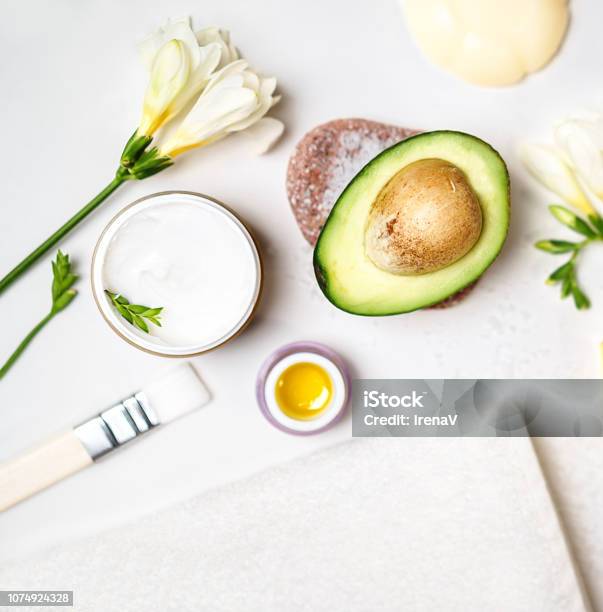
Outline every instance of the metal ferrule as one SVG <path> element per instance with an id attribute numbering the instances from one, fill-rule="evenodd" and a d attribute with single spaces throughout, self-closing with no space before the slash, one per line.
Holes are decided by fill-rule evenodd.
<path id="1" fill-rule="evenodd" d="M 156 414 L 144 393 L 139 392 L 105 411 L 74 428 L 75 433 L 92 459 L 96 460 L 111 451 L 134 439 L 160 424 Z"/>

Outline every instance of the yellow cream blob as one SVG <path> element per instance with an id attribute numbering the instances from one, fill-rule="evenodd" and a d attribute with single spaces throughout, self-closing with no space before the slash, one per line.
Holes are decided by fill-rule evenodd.
<path id="1" fill-rule="evenodd" d="M 419 47 L 437 65 L 472 83 L 488 86 L 499 86 L 512 84 L 522 79 L 525 75 L 540 69 L 548 63 L 557 51 L 563 39 L 569 19 L 567 0 L 402 0 L 408 26 Z"/>
<path id="2" fill-rule="evenodd" d="M 291 418 L 299 420 L 310 420 L 320 415 L 328 406 L 333 394 L 333 386 L 331 378 L 327 371 L 317 364 L 309 362 L 299 362 L 288 367 L 280 374 L 275 386 L 275 395 L 277 403 L 282 412 Z"/>

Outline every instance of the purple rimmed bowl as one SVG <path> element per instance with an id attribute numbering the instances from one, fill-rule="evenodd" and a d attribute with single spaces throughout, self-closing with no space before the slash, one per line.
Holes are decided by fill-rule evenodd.
<path id="1" fill-rule="evenodd" d="M 330 428 L 342 419 L 350 399 L 351 379 L 348 368 L 340 356 L 334 351 L 325 345 L 315 342 L 304 341 L 287 344 L 271 353 L 261 366 L 256 379 L 256 396 L 259 408 L 265 418 L 276 428 L 293 435 L 311 435 L 319 433 Z M 266 396 L 266 386 L 268 378 L 274 367 L 290 355 L 310 353 L 318 356 L 328 361 L 341 376 L 341 395 L 338 400 L 337 408 L 326 409 L 332 411 L 327 422 L 320 423 L 320 417 L 306 421 L 299 421 L 284 416 L 283 421 L 277 420 L 270 409 Z M 307 424 L 304 429 L 297 429 L 292 425 L 297 422 Z M 318 427 L 311 428 L 313 421 Z M 291 422 L 291 425 L 287 425 L 287 421 Z"/>

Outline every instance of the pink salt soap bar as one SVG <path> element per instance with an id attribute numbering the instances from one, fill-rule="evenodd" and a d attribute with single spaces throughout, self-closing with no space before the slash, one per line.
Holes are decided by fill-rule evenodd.
<path id="1" fill-rule="evenodd" d="M 298 143 L 290 159 L 287 172 L 287 194 L 294 215 L 301 232 L 309 243 L 314 246 L 334 204 L 341 193 L 351 180 L 368 162 L 385 149 L 419 132 L 420 131 L 357 118 L 333 120 L 313 128 Z M 443 308 L 453 305 L 462 299 L 472 289 L 472 285 L 431 308 Z"/>
<path id="2" fill-rule="evenodd" d="M 362 119 L 353 118 L 334 120 L 318 126 L 307 133 L 297 145 L 290 159 L 287 175 L 287 193 L 297 223 L 305 238 L 311 245 L 315 245 L 321 230 L 338 197 L 350 181 L 371 159 L 390 146 L 418 132 L 413 130 Z"/>

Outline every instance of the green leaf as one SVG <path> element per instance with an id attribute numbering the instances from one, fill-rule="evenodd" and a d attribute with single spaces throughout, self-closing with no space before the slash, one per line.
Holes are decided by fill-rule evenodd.
<path id="1" fill-rule="evenodd" d="M 73 274 L 69 273 L 68 273 L 62 281 L 61 284 L 61 291 L 65 291 L 71 287 L 76 281 L 77 280 L 77 276 Z"/>
<path id="2" fill-rule="evenodd" d="M 569 261 L 558 268 L 549 276 L 547 280 L 547 284 L 554 284 L 558 282 L 563 280 L 572 274 L 574 266 L 573 261 Z"/>
<path id="3" fill-rule="evenodd" d="M 543 240 L 535 243 L 535 247 L 546 252 L 553 254 L 561 254 L 573 251 L 579 250 L 581 247 L 580 243 L 558 240 Z"/>
<path id="4" fill-rule="evenodd" d="M 551 205 L 549 208 L 554 217 L 564 225 L 576 232 L 590 239 L 597 237 L 595 231 L 581 218 L 565 207 L 558 205 Z"/>
<path id="5" fill-rule="evenodd" d="M 570 294 L 572 290 L 573 285 L 573 281 L 571 276 L 567 276 L 563 281 L 562 283 L 561 292 L 561 298 L 563 299 L 567 298 Z"/>
<path id="6" fill-rule="evenodd" d="M 149 308 L 145 306 L 139 305 L 130 305 L 129 309 L 133 314 L 137 314 L 139 315 L 146 312 Z"/>
<path id="7" fill-rule="evenodd" d="M 146 333 L 149 333 L 149 329 L 147 325 L 144 320 L 139 316 L 135 314 L 133 314 L 133 316 L 134 324 L 139 328 Z"/>
<path id="8" fill-rule="evenodd" d="M 124 318 L 130 323 L 132 324 L 134 323 L 132 314 L 122 305 L 118 303 L 114 304 L 117 310 L 122 316 Z"/>
<path id="9" fill-rule="evenodd" d="M 52 280 L 51 291 L 53 303 L 60 294 L 60 285 L 58 268 L 56 262 L 52 260 L 53 282 Z"/>
<path id="10" fill-rule="evenodd" d="M 54 303 L 52 311 L 56 313 L 66 308 L 77 295 L 77 291 L 70 289 L 60 295 Z"/>
<path id="11" fill-rule="evenodd" d="M 159 307 L 161 308 L 150 308 L 146 310 L 142 313 L 146 318 L 154 317 L 158 315 L 163 311 L 163 307 Z"/>
<path id="12" fill-rule="evenodd" d="M 572 286 L 572 293 L 574 300 L 575 305 L 577 309 L 581 310 L 590 308 L 591 303 L 589 299 L 581 290 L 575 283 Z"/>
<path id="13" fill-rule="evenodd" d="M 603 237 L 603 219 L 601 216 L 597 215 L 589 215 L 588 219 L 601 237 Z"/>
<path id="14" fill-rule="evenodd" d="M 64 272 L 65 269 L 69 267 L 69 259 L 68 255 L 63 254 L 61 250 L 59 249 L 57 253 L 56 262 L 58 268 L 60 269 L 61 273 Z"/>

